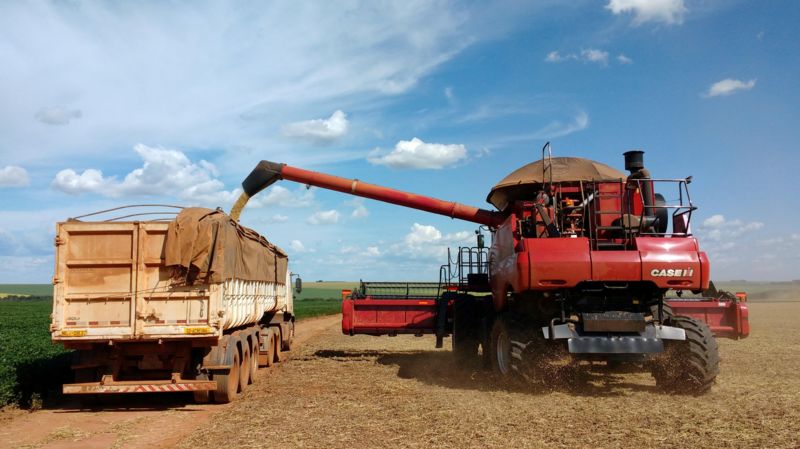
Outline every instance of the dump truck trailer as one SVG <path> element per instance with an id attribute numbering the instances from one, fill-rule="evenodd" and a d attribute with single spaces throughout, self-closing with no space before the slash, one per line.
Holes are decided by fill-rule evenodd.
<path id="1" fill-rule="evenodd" d="M 255 371 L 280 360 L 282 351 L 290 350 L 294 329 L 293 303 L 286 254 L 257 233 L 242 226 L 220 211 L 193 208 L 181 210 L 174 219 L 166 221 L 85 221 L 72 219 L 57 224 L 54 298 L 51 331 L 53 341 L 75 351 L 72 365 L 76 382 L 62 386 L 65 394 L 193 392 L 197 401 L 231 402 L 255 379 Z"/>

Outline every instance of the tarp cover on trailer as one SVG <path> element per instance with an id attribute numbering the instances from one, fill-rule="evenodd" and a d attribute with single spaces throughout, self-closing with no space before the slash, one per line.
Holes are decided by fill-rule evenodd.
<path id="1" fill-rule="evenodd" d="M 530 185 L 540 184 L 550 181 L 552 172 L 552 182 L 589 181 L 614 180 L 625 179 L 627 175 L 605 164 L 584 158 L 572 157 L 554 157 L 550 159 L 545 159 L 530 163 L 519 168 L 507 176 L 494 186 L 487 197 L 487 201 L 502 211 L 510 202 L 520 199 L 532 199 L 537 192 Z"/>
<path id="2" fill-rule="evenodd" d="M 173 268 L 173 280 L 191 283 L 220 283 L 233 278 L 250 281 L 276 282 L 285 284 L 288 260 L 286 253 L 253 230 L 242 226 L 222 211 L 202 208 L 184 208 L 169 225 L 165 245 L 165 265 Z"/>

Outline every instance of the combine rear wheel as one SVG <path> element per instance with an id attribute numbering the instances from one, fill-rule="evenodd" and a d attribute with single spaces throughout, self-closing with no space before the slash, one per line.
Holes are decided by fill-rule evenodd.
<path id="1" fill-rule="evenodd" d="M 665 341 L 665 352 L 661 361 L 654 366 L 652 373 L 658 385 L 668 392 L 688 394 L 701 394 L 707 392 L 713 384 L 719 372 L 719 356 L 717 343 L 707 324 L 692 318 L 681 316 L 673 316 L 669 325 L 685 329 L 687 339 L 683 341 Z"/>

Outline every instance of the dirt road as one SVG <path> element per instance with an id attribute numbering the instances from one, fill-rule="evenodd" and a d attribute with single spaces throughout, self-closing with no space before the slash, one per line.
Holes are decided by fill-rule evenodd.
<path id="1" fill-rule="evenodd" d="M 13 448 L 36 449 L 138 449 L 171 448 L 201 427 L 205 426 L 214 415 L 226 413 L 232 404 L 194 404 L 189 396 L 182 395 L 138 395 L 115 399 L 99 408 L 91 410 L 81 409 L 77 401 L 66 402 L 57 408 L 42 410 L 33 413 L 19 412 L 0 423 L 0 449 Z M 339 315 L 305 320 L 297 324 L 294 346 L 299 349 L 309 340 L 340 323 Z M 272 369 L 260 371 L 257 383 L 249 388 L 269 385 L 283 367 L 281 363 Z"/>
<path id="2" fill-rule="evenodd" d="M 510 447 L 798 447 L 800 442 L 800 331 L 800 303 L 751 303 L 752 337 L 741 341 L 721 340 L 722 372 L 712 392 L 700 397 L 664 395 L 658 391 L 649 375 L 628 373 L 592 373 L 589 382 L 580 388 L 552 391 L 523 386 L 498 386 L 485 371 L 454 368 L 449 351 L 433 349 L 433 338 L 343 337 L 338 330 L 338 316 L 304 324 L 305 344 L 298 348 L 290 362 L 262 376 L 240 401 L 226 406 L 196 406 L 186 402 L 166 404 L 158 410 L 126 409 L 86 412 L 65 409 L 37 412 L 9 422 L 0 433 L 0 447 L 61 448 L 157 447 L 202 448 L 279 447 L 283 448 Z"/>

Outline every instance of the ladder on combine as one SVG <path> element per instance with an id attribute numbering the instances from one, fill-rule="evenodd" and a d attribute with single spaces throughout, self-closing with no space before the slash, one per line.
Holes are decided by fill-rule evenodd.
<path id="1" fill-rule="evenodd" d="M 623 250 L 628 249 L 632 241 L 633 234 L 631 223 L 625 223 L 626 218 L 624 205 L 626 198 L 626 183 L 621 180 L 617 182 L 599 182 L 593 183 L 594 201 L 589 202 L 589 213 L 592 218 L 589 228 L 589 235 L 593 250 Z"/>

